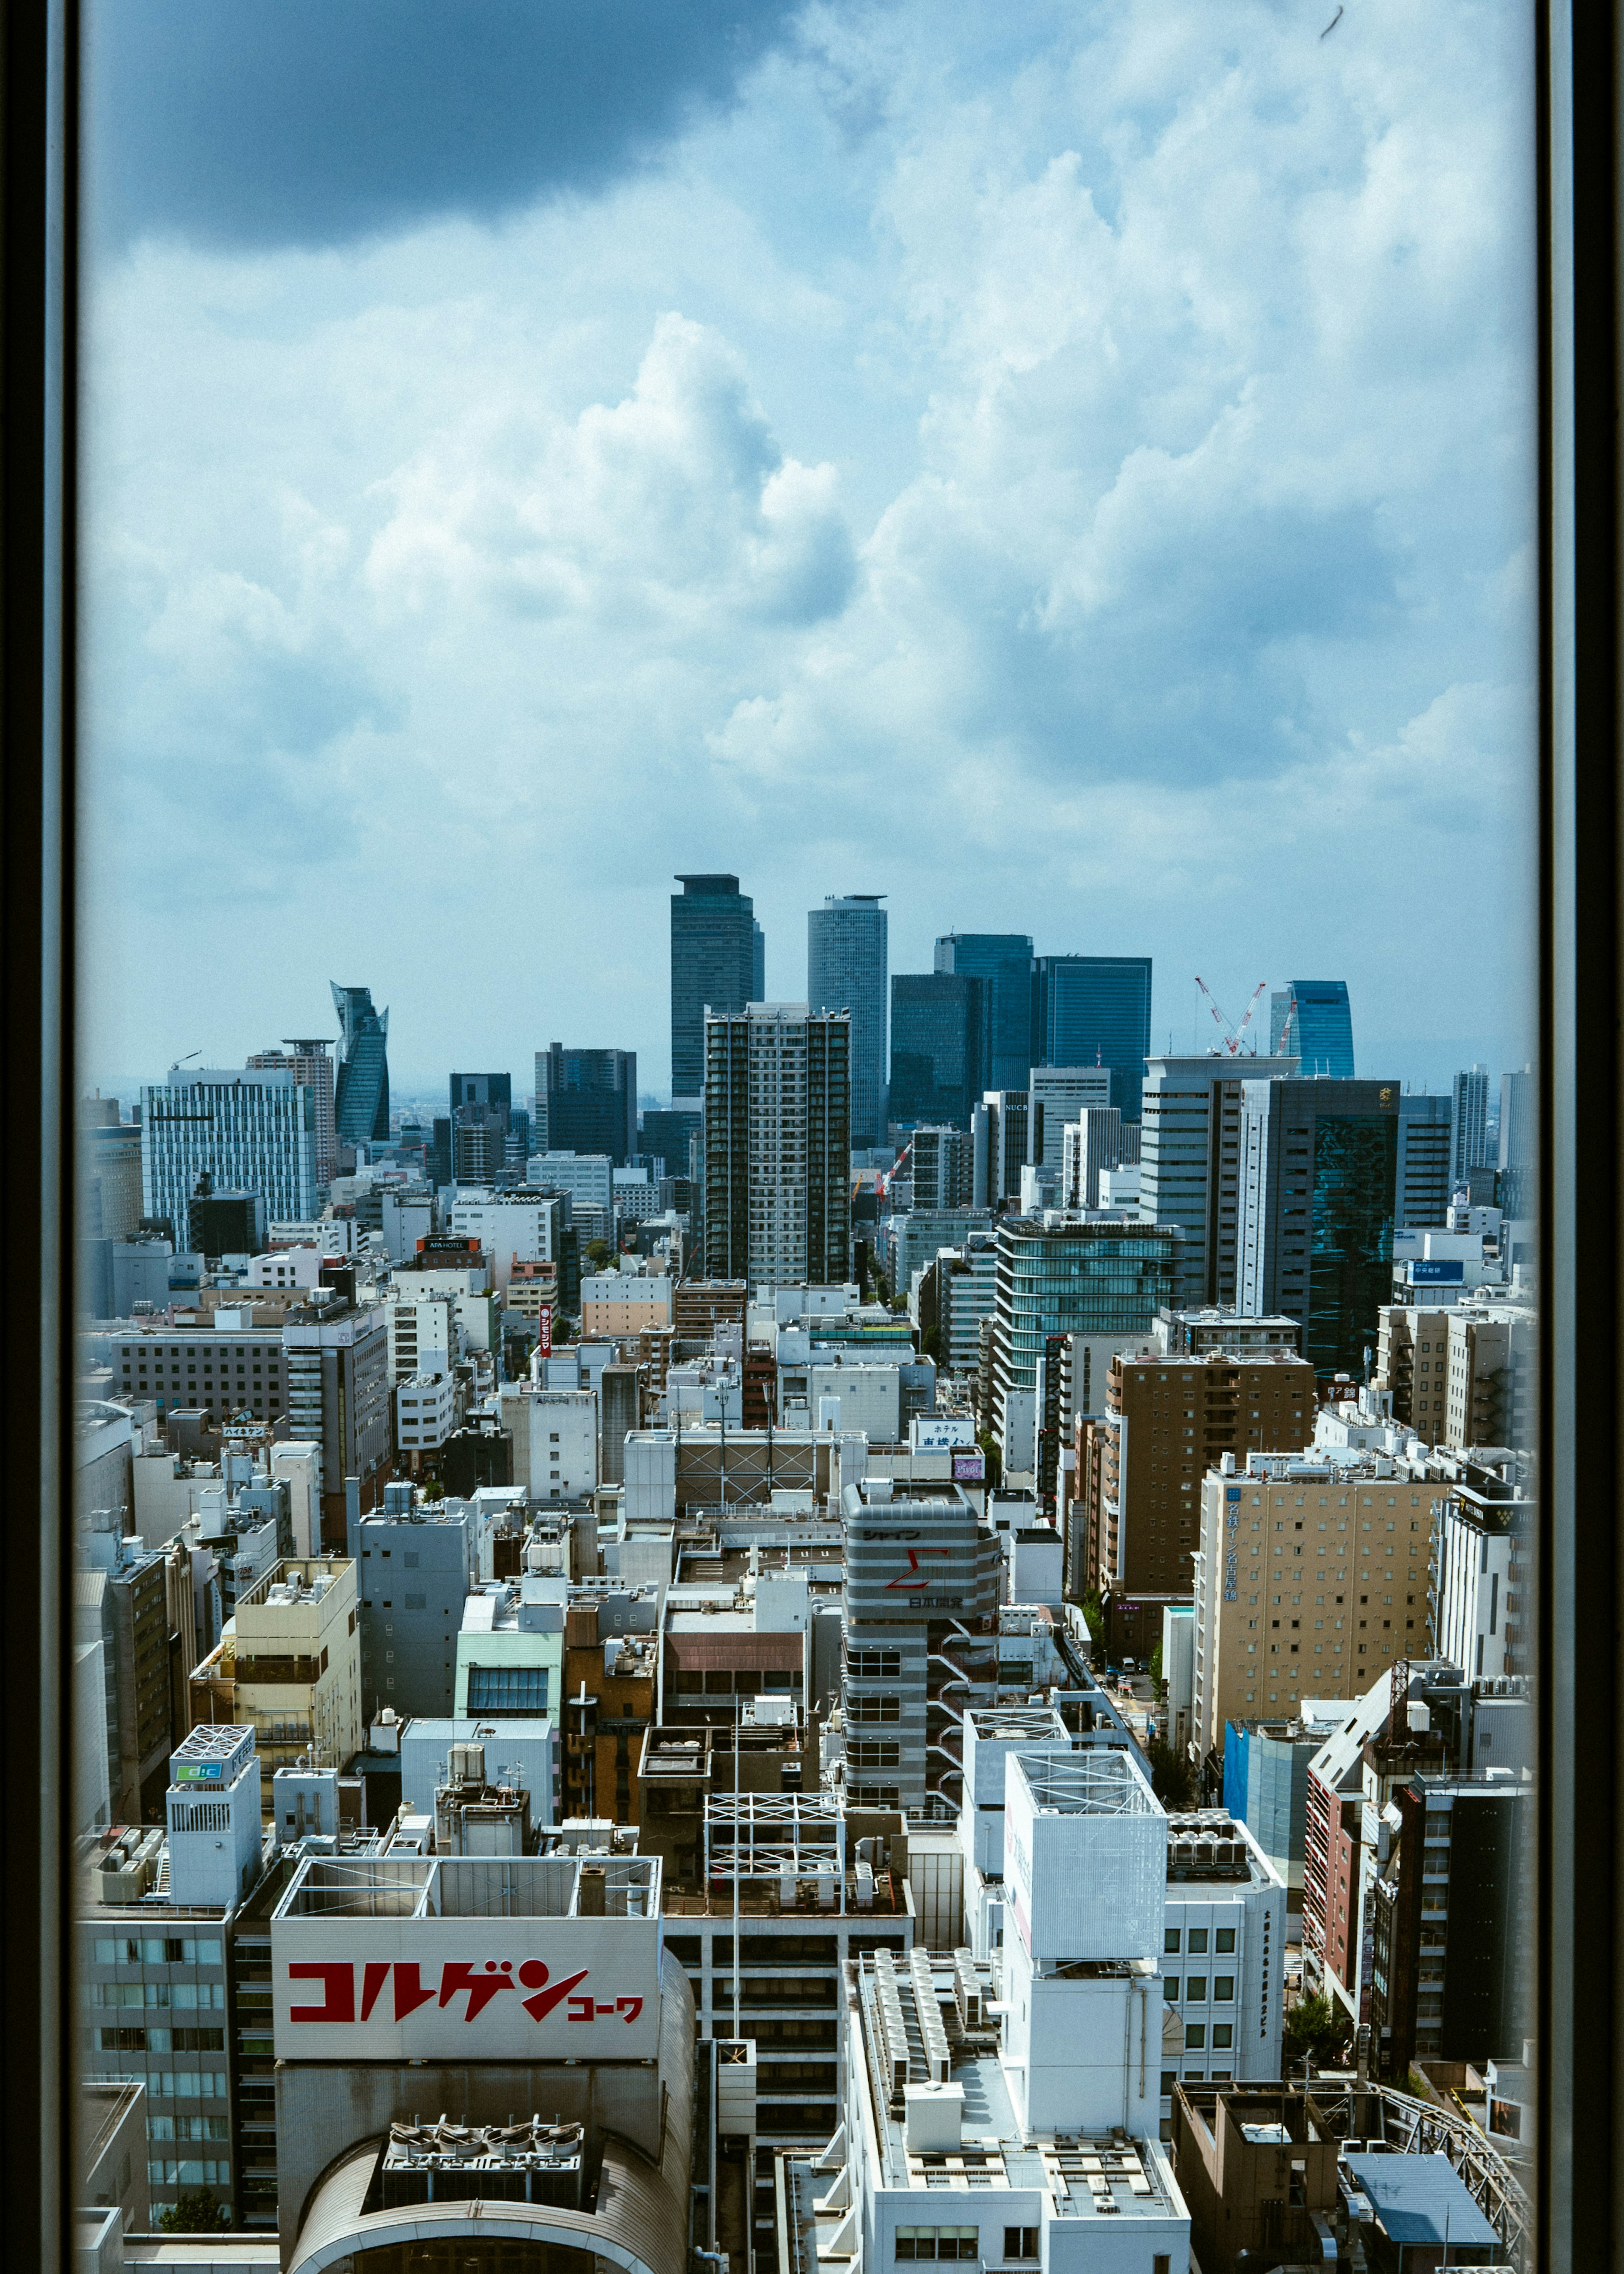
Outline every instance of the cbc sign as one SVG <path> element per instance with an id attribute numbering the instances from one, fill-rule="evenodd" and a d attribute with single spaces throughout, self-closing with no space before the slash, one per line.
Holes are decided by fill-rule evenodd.
<path id="1" fill-rule="evenodd" d="M 290 1920 L 273 1926 L 273 2005 L 275 2053 L 280 2059 L 327 2060 L 646 2059 L 657 2054 L 658 2026 L 658 1921 L 568 1922 L 455 1917 L 394 1921 Z"/>

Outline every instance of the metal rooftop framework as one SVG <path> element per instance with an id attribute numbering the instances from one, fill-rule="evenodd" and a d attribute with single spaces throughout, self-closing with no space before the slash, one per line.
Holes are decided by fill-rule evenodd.
<path id="1" fill-rule="evenodd" d="M 1139 1815 L 1162 1812 L 1145 1782 L 1134 1773 L 1122 1748 L 1099 1744 L 1069 1755 L 1034 1751 L 1017 1753 L 1011 1758 L 1020 1764 L 1039 1813 Z"/>
<path id="2" fill-rule="evenodd" d="M 610 1854 L 598 1850 L 578 1854 L 447 1857 L 409 1856 L 309 1856 L 296 1871 L 273 1916 L 277 1920 L 325 1917 L 657 1917 L 659 1910 L 660 1865 L 658 1857 Z M 590 1905 L 583 1901 L 583 1882 L 588 1872 L 601 1874 L 603 1885 Z"/>
<path id="3" fill-rule="evenodd" d="M 819 1878 L 844 1881 L 847 1867 L 845 1811 L 826 1795 L 713 1791 L 706 1798 L 705 1863 L 707 1876 L 748 1879 Z"/>

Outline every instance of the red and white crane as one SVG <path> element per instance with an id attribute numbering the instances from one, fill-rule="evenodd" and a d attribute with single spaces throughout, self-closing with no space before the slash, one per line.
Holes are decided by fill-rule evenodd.
<path id="1" fill-rule="evenodd" d="M 1222 1053 L 1232 1057 L 1241 1054 L 1244 1037 L 1254 1014 L 1259 999 L 1266 990 L 1267 982 L 1259 982 L 1238 1025 L 1230 1021 L 1199 975 L 1195 975 L 1195 981 L 1223 1038 Z"/>

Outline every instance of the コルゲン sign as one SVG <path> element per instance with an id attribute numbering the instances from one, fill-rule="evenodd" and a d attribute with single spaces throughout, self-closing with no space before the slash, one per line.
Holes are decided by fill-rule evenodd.
<path id="1" fill-rule="evenodd" d="M 294 2060 L 523 2059 L 642 2060 L 658 2052 L 658 1920 L 437 1917 L 372 1920 L 297 1919 L 273 1922 L 274 2043 L 277 2058 Z"/>

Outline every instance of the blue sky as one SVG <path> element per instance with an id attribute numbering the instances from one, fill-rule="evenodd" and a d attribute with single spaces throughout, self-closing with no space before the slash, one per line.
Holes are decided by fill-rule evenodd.
<path id="1" fill-rule="evenodd" d="M 1528 26 L 1515 8 L 1356 0 L 1327 38 L 1333 6 L 1136 0 L 1079 6 L 532 4 L 95 0 L 90 19 L 86 436 L 86 1079 L 128 1086 L 194 1048 L 218 1063 L 329 1020 L 327 979 L 367 983 L 389 1005 L 397 1086 L 433 1089 L 452 1064 L 511 1067 L 551 1039 L 635 1047 L 645 1088 L 668 1078 L 667 897 L 673 870 L 736 869 L 767 931 L 769 993 L 804 992 L 806 911 L 830 892 L 887 891 L 893 970 L 926 969 L 940 930 L 1030 929 L 1041 951 L 1153 954 L 1155 1046 L 1199 1035 L 1194 972 L 1236 1013 L 1259 978 L 1346 976 L 1362 1072 L 1441 1084 L 1462 1061 L 1521 1062 L 1531 1024 L 1533 679 L 1531 182 Z"/>

